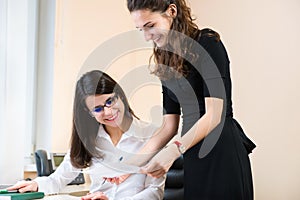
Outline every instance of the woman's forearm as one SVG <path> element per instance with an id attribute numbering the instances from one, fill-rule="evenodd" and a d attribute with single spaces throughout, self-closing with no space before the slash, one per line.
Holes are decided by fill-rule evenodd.
<path id="1" fill-rule="evenodd" d="M 183 137 L 180 138 L 180 141 L 186 149 L 186 150 L 192 147 L 207 136 L 216 126 L 220 123 L 223 109 L 223 101 L 222 99 L 214 98 L 207 98 L 205 99 L 206 107 L 206 112 Z"/>
<path id="2" fill-rule="evenodd" d="M 162 125 L 153 135 L 146 144 L 141 151 L 142 152 L 156 152 L 160 150 L 162 148 L 170 141 L 173 136 L 177 134 L 179 121 L 179 115 L 175 115 L 177 116 L 165 116 L 165 118 Z"/>
<path id="3" fill-rule="evenodd" d="M 126 162 L 129 164 L 132 164 L 140 166 L 144 165 L 157 153 L 166 145 L 177 132 L 178 131 L 179 119 L 179 115 L 172 114 L 168 115 L 169 114 L 165 115 L 164 114 L 164 119 L 162 125 L 152 136 L 146 143 L 142 149 L 138 152 L 137 151 L 137 156 L 131 157 L 133 158 Z"/>
<path id="4" fill-rule="evenodd" d="M 177 134 L 179 122 L 179 115 L 171 114 L 169 115 L 164 115 L 164 119 L 162 125 L 153 135 L 142 149 L 141 152 L 145 152 L 144 153 L 148 152 L 152 152 L 154 153 L 158 151 L 162 148 L 170 141 L 172 137 Z"/>

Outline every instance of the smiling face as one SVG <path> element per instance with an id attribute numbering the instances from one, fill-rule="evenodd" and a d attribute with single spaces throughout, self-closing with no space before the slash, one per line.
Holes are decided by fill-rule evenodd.
<path id="1" fill-rule="evenodd" d="M 152 40 L 158 47 L 161 47 L 165 45 L 167 41 L 167 37 L 173 21 L 173 19 L 169 13 L 167 9 L 167 11 L 163 13 L 159 12 L 151 12 L 150 10 L 144 9 L 142 10 L 136 10 L 131 12 L 131 15 L 134 22 L 137 28 L 144 32 L 144 36 L 146 41 Z"/>
<path id="2" fill-rule="evenodd" d="M 93 95 L 87 97 L 86 100 L 86 105 L 89 110 L 98 122 L 104 125 L 105 126 L 116 127 L 120 127 L 122 124 L 124 118 L 125 110 L 124 103 L 119 99 L 121 98 L 116 97 L 114 93 L 111 94 Z M 101 108 L 102 106 L 103 110 L 98 108 Z"/>

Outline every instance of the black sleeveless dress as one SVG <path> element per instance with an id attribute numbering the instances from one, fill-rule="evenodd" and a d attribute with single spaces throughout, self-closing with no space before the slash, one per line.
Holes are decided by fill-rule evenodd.
<path id="1" fill-rule="evenodd" d="M 200 31 L 200 35 L 196 40 L 201 46 L 206 53 L 199 52 L 200 61 L 195 64 L 186 61 L 189 71 L 188 75 L 185 77 L 162 80 L 163 100 L 164 114 L 182 114 L 182 135 L 184 135 L 205 112 L 205 97 L 215 97 L 224 99 L 224 108 L 222 121 L 219 126 L 212 131 L 206 138 L 184 153 L 184 200 L 253 200 L 253 186 L 250 161 L 248 155 L 256 145 L 247 137 L 238 123 L 233 117 L 231 94 L 231 82 L 229 66 L 229 59 L 226 50 L 221 41 L 205 33 L 214 32 L 208 28 Z M 218 74 L 202 68 L 205 65 L 209 66 L 210 60 L 212 65 L 216 66 Z M 205 150 L 204 143 L 206 141 L 213 146 Z M 224 90 L 219 88 L 221 82 Z M 202 58 L 206 56 L 211 58 Z M 203 151 L 200 151 L 201 147 Z"/>

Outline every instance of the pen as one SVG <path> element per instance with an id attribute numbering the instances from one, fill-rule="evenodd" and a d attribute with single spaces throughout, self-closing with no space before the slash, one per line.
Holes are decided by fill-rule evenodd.
<path id="1" fill-rule="evenodd" d="M 101 185 L 101 186 L 106 182 L 106 178 L 103 178 L 104 180 Z"/>
<path id="2" fill-rule="evenodd" d="M 10 190 L 2 189 L 4 190 L 0 190 L 0 194 L 14 193 L 20 192 L 17 190 Z"/>

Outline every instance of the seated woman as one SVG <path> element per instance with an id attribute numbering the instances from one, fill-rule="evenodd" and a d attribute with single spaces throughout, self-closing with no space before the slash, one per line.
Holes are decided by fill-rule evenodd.
<path id="1" fill-rule="evenodd" d="M 115 184 L 108 181 L 104 181 L 106 177 L 111 177 L 111 174 L 103 174 L 105 170 L 110 167 L 110 163 L 125 163 L 130 160 L 131 156 L 139 151 L 156 129 L 153 125 L 143 122 L 137 118 L 130 107 L 127 99 L 120 85 L 104 72 L 96 70 L 85 73 L 77 82 L 73 110 L 73 127 L 71 139 L 71 148 L 60 165 L 53 174 L 47 177 L 38 177 L 32 181 L 22 181 L 7 189 L 10 190 L 19 190 L 19 192 L 34 191 L 40 191 L 46 194 L 53 194 L 57 193 L 77 176 L 84 169 L 88 169 L 91 180 L 90 193 L 83 197 L 82 200 L 94 199 L 109 200 L 107 199 L 129 200 L 145 199 L 150 200 L 159 200 L 163 198 L 163 190 L 165 181 L 165 177 L 159 178 L 154 178 L 144 174 L 135 173 L 128 177 L 124 182 Z M 123 169 L 116 169 L 121 173 Z M 128 174 L 125 168 L 124 174 Z M 120 165 L 114 165 L 113 168 Z"/>

